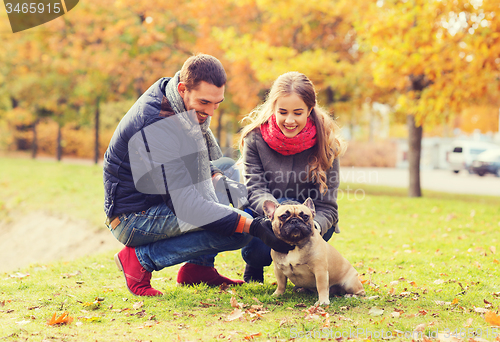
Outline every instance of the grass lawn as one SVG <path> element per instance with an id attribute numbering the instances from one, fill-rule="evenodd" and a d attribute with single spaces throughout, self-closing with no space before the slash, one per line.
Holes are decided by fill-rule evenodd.
<path id="1" fill-rule="evenodd" d="M 272 267 L 266 269 L 264 285 L 248 284 L 235 288 L 177 287 L 175 280 L 179 265 L 153 273 L 152 285 L 166 294 L 162 298 L 136 298 L 126 290 L 123 277 L 114 264 L 111 253 L 91 256 L 74 261 L 32 265 L 20 271 L 0 274 L 0 340 L 11 341 L 188 341 L 290 340 L 310 337 L 316 340 L 322 337 L 333 340 L 381 340 L 382 336 L 397 341 L 424 340 L 423 335 L 455 336 L 467 342 L 471 338 L 492 341 L 500 334 L 500 319 L 497 315 L 500 308 L 499 260 L 500 256 L 500 198 L 444 194 L 426 191 L 423 198 L 406 198 L 406 190 L 350 184 L 345 184 L 339 202 L 342 232 L 329 240 L 354 266 L 362 276 L 367 297 L 335 297 L 326 308 L 313 308 L 318 295 L 294 293 L 289 282 L 285 295 L 278 299 L 270 297 L 276 287 Z M 56 213 L 72 212 L 83 219 L 98 216 L 95 225 L 102 223 L 102 177 L 100 167 L 1 158 L 0 166 L 0 219 L 8 220 L 24 210 L 41 209 Z M 239 251 L 221 253 L 216 259 L 216 267 L 224 275 L 241 279 L 244 266 Z M 53 325 L 47 324 L 55 312 L 58 317 L 66 311 L 72 322 Z M 346 191 L 348 185 L 350 189 L 358 189 L 357 196 Z"/>

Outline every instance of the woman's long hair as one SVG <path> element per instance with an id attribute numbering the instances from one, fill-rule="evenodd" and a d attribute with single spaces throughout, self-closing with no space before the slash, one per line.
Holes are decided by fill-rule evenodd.
<path id="1" fill-rule="evenodd" d="M 268 120 L 275 111 L 277 99 L 296 94 L 303 100 L 309 110 L 313 108 L 310 115 L 316 126 L 317 134 L 317 140 L 312 153 L 309 158 L 308 179 L 320 185 L 320 192 L 325 193 L 328 189 L 326 171 L 332 166 L 334 159 L 340 156 L 345 152 L 347 145 L 344 140 L 340 137 L 340 128 L 327 112 L 318 106 L 316 100 L 316 93 L 313 85 L 306 75 L 297 72 L 288 72 L 278 77 L 273 84 L 265 102 L 256 108 L 242 120 L 242 123 L 249 122 L 242 130 L 239 145 L 241 151 L 243 150 L 244 138 L 253 130 L 259 127 Z"/>

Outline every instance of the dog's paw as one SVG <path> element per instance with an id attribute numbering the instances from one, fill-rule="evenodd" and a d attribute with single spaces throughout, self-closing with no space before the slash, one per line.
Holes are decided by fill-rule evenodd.
<path id="1" fill-rule="evenodd" d="M 273 297 L 277 297 L 281 296 L 284 292 L 285 291 L 280 291 L 276 290 L 272 295 Z"/>
<path id="2" fill-rule="evenodd" d="M 330 305 L 330 300 L 329 299 L 322 301 L 318 300 L 315 304 L 315 306 L 321 305 L 325 306 Z"/>

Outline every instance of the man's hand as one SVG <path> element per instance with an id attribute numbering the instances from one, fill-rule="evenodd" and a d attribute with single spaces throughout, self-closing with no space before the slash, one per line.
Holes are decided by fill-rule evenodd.
<path id="1" fill-rule="evenodd" d="M 272 225 L 270 220 L 266 218 L 254 218 L 250 226 L 249 230 L 249 234 L 259 238 L 268 246 L 272 249 L 278 252 L 287 254 L 289 251 L 295 248 L 295 246 L 292 246 L 277 238 L 274 233 L 272 229 Z"/>
<path id="2" fill-rule="evenodd" d="M 222 175 L 216 178 L 214 187 L 215 187 L 216 194 L 221 204 L 229 205 L 231 203 L 235 208 L 242 209 L 248 205 L 248 198 L 247 200 L 248 193 L 245 185 L 227 178 L 226 176 Z"/>

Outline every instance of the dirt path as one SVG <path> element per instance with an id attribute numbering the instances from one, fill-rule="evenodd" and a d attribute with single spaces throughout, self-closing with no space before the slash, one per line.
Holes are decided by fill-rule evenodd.
<path id="1" fill-rule="evenodd" d="M 27 215 L 19 215 L 9 223 L 0 222 L 0 272 L 10 272 L 36 263 L 43 264 L 58 260 L 68 261 L 79 257 L 111 250 L 119 250 L 123 247 L 112 235 L 108 230 L 95 228 L 85 221 L 79 221 L 66 217 L 51 216 L 43 212 L 33 212 Z"/>

